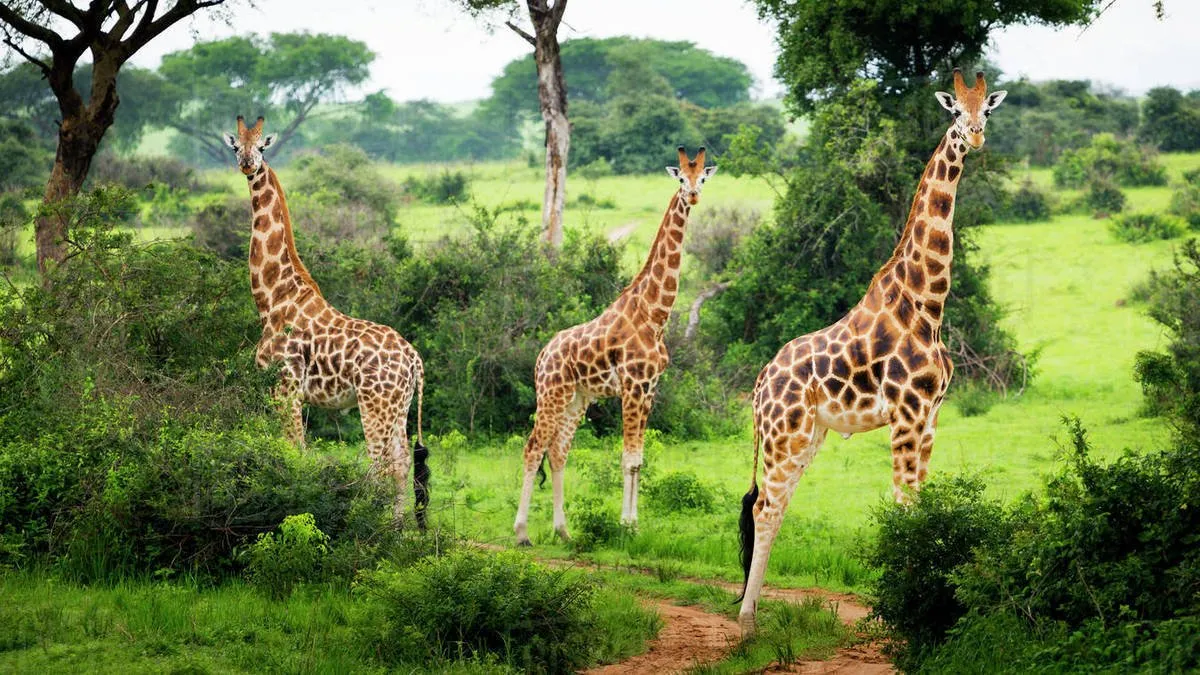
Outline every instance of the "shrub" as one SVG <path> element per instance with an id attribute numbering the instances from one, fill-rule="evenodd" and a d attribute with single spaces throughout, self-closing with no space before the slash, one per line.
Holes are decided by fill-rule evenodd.
<path id="1" fill-rule="evenodd" d="M 587 552 L 617 541 L 624 533 L 625 529 L 619 522 L 617 515 L 602 500 L 592 497 L 581 497 L 573 503 L 570 514 L 571 548 L 576 551 Z"/>
<path id="2" fill-rule="evenodd" d="M 366 209 L 379 214 L 389 223 L 395 216 L 395 197 L 399 188 L 383 176 L 362 150 L 356 147 L 342 144 L 324 146 L 319 153 L 303 155 L 293 163 L 292 167 L 297 173 L 288 190 L 289 205 L 293 200 L 293 194 L 326 206 L 335 206 L 348 203 L 362 204 Z"/>
<path id="3" fill-rule="evenodd" d="M 19 195 L 14 192 L 0 193 L 0 266 L 13 266 L 17 261 L 17 253 L 18 245 L 25 226 L 29 222 L 30 216 Z"/>
<path id="4" fill-rule="evenodd" d="M 1087 191 L 1083 198 L 1083 204 L 1088 209 L 1098 218 L 1106 217 L 1120 212 L 1125 208 L 1126 198 L 1124 194 L 1116 184 L 1107 178 L 1095 178 L 1089 182 Z"/>
<path id="5" fill-rule="evenodd" d="M 571 169 L 581 178 L 585 180 L 595 180 L 601 178 L 610 176 L 614 174 L 613 166 L 606 158 L 600 157 L 584 165 Z"/>
<path id="6" fill-rule="evenodd" d="M 1142 387 L 1147 406 L 1154 414 L 1168 414 L 1188 437 L 1200 440 L 1200 247 L 1195 239 L 1188 239 L 1175 257 L 1175 269 L 1165 273 L 1152 273 L 1147 286 L 1149 306 L 1148 313 L 1166 332 L 1171 340 L 1164 351 L 1142 351 L 1137 355 L 1135 373 Z"/>
<path id="7" fill-rule="evenodd" d="M 261 533 L 248 551 L 248 570 L 250 581 L 276 600 L 289 596 L 296 584 L 316 582 L 325 578 L 328 569 L 329 537 L 318 528 L 311 512 L 285 517 L 278 527 L 278 536 L 273 532 Z"/>
<path id="8" fill-rule="evenodd" d="M 1155 213 L 1132 213 L 1120 215 L 1112 219 L 1109 225 L 1109 230 L 1118 240 L 1129 243 L 1143 243 L 1156 240 L 1171 239 L 1183 236 L 1186 232 L 1186 228 L 1180 220 L 1172 216 Z"/>
<path id="9" fill-rule="evenodd" d="M 1022 222 L 1033 222 L 1047 220 L 1051 217 L 1052 212 L 1050 195 L 1026 178 L 1012 195 L 1007 210 L 1007 218 Z"/>
<path id="10" fill-rule="evenodd" d="M 360 578 L 361 589 L 381 600 L 387 623 L 380 633 L 368 637 L 387 661 L 437 664 L 467 656 L 482 658 L 493 657 L 529 673 L 571 672 L 588 664 L 594 639 L 591 606 L 594 590 L 588 581 L 573 571 L 549 569 L 516 552 L 487 553 L 462 548 L 439 558 L 427 558 L 403 570 L 387 563 Z"/>
<path id="11" fill-rule="evenodd" d="M 1186 182 L 1174 189 L 1168 212 L 1183 219 L 1192 230 L 1200 229 L 1200 183 Z"/>
<path id="12" fill-rule="evenodd" d="M 692 218 L 688 226 L 689 230 L 684 249 L 702 263 L 705 273 L 711 275 L 720 274 L 733 258 L 735 250 L 743 238 L 755 229 L 762 222 L 762 216 L 756 209 L 736 206 L 722 206 L 714 208 L 705 209 Z"/>
<path id="13" fill-rule="evenodd" d="M 87 185 L 94 186 L 113 184 L 135 191 L 157 184 L 169 189 L 191 192 L 202 192 L 211 190 L 212 186 L 201 180 L 192 166 L 178 158 L 166 156 L 124 158 L 110 152 L 103 152 L 95 157 L 88 173 Z"/>
<path id="14" fill-rule="evenodd" d="M 209 203 L 199 209 L 191 219 L 190 228 L 197 246 L 212 252 L 224 260 L 248 260 L 248 249 L 251 227 L 251 216 L 246 198 L 226 197 L 219 201 Z"/>
<path id="15" fill-rule="evenodd" d="M 402 184 L 405 193 L 425 202 L 436 204 L 465 204 L 469 199 L 469 188 L 470 180 L 464 172 L 445 169 L 440 173 L 432 174 L 423 179 L 415 176 L 409 176 Z"/>
<path id="16" fill-rule="evenodd" d="M 975 549 L 1005 539 L 1009 530 L 1008 520 L 999 502 L 984 497 L 985 484 L 979 477 L 958 477 L 945 480 L 928 481 L 910 506 L 888 503 L 873 513 L 880 530 L 868 545 L 866 556 L 868 563 L 880 569 L 880 574 L 871 586 L 876 599 L 872 612 L 885 622 L 899 642 L 893 645 L 901 667 L 907 669 L 945 639 L 946 633 L 968 609 L 956 596 L 952 574 L 957 567 L 972 560 Z"/>
<path id="17" fill-rule="evenodd" d="M 647 484 L 644 491 L 653 506 L 667 512 L 690 511 L 712 512 L 714 504 L 714 494 L 712 488 L 703 483 L 693 472 L 671 472 Z"/>
<path id="18" fill-rule="evenodd" d="M 1059 188 L 1079 188 L 1099 178 L 1106 178 L 1119 185 L 1128 187 L 1167 184 L 1166 169 L 1158 162 L 1156 151 L 1144 146 L 1140 147 L 1131 141 L 1117 139 L 1114 135 L 1105 133 L 1094 136 L 1089 146 L 1064 152 L 1055 166 L 1053 172 L 1055 183 Z"/>

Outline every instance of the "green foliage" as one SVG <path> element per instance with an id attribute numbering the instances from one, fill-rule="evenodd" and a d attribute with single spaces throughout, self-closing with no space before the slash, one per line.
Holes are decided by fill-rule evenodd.
<path id="1" fill-rule="evenodd" d="M 1032 222 L 1048 220 L 1052 214 L 1051 199 L 1048 193 L 1040 188 L 1030 180 L 1026 178 L 1012 195 L 1005 215 L 1009 218 L 1021 222 Z"/>
<path id="2" fill-rule="evenodd" d="M 35 131 L 31 125 L 21 120 L 3 119 L 0 123 L 0 192 L 19 191 L 44 185 L 53 164 L 53 146 L 35 135 Z M 4 89 L 3 85 L 4 75 L 0 75 L 0 93 Z"/>
<path id="3" fill-rule="evenodd" d="M 875 517 L 879 530 L 865 552 L 868 563 L 881 569 L 881 573 L 873 583 L 874 614 L 885 622 L 899 642 L 894 645 L 900 666 L 907 669 L 932 648 L 944 640 L 947 632 L 968 609 L 956 596 L 952 574 L 957 567 L 972 560 L 976 548 L 1005 540 L 1011 527 L 1000 503 L 984 496 L 985 484 L 977 477 L 955 477 L 926 483 L 911 506 L 888 503 L 876 510 Z"/>
<path id="4" fill-rule="evenodd" d="M 1097 134 L 1106 133 L 1125 138 L 1135 133 L 1138 122 L 1137 100 L 1117 92 L 1106 91 L 1088 81 L 1053 80 L 1045 83 L 1034 83 L 1021 79 L 992 85 L 993 89 L 1007 89 L 1003 114 L 993 116 L 988 123 L 988 144 L 993 150 L 1028 160 L 1033 166 L 1053 166 L 1065 150 L 1087 147 Z"/>
<path id="5" fill-rule="evenodd" d="M 261 533 L 247 552 L 249 559 L 248 570 L 250 581 L 276 600 L 289 596 L 297 584 L 321 581 L 326 575 L 328 567 L 329 537 L 318 528 L 311 512 L 285 517 L 278 527 L 278 536 L 273 532 Z"/>
<path id="6" fill-rule="evenodd" d="M 492 657 L 527 672 L 566 672 L 580 668 L 590 663 L 594 623 L 591 609 L 595 591 L 590 583 L 572 571 L 553 571 L 516 552 L 487 553 L 470 549 L 461 549 L 439 558 L 428 558 L 402 570 L 386 563 L 359 578 L 362 590 L 381 600 L 386 623 L 379 633 L 368 637 L 386 661 L 442 663 L 465 656 Z"/>
<path id="7" fill-rule="evenodd" d="M 1174 270 L 1164 273 L 1152 273 L 1149 283 L 1149 314 L 1166 332 L 1171 340 L 1164 351 L 1144 351 L 1137 354 L 1136 377 L 1142 386 L 1148 408 L 1156 414 L 1169 414 L 1191 438 L 1200 439 L 1200 247 L 1195 239 L 1189 239 L 1182 246 L 1176 257 Z"/>
<path id="8" fill-rule="evenodd" d="M 201 181 L 195 169 L 178 158 L 170 157 L 146 157 L 124 158 L 110 152 L 102 152 L 95 157 L 88 175 L 88 184 L 94 186 L 114 184 L 136 192 L 154 184 L 158 184 L 168 188 L 190 192 L 205 192 L 211 187 Z"/>
<path id="9" fill-rule="evenodd" d="M 223 199 L 208 203 L 196 210 L 190 220 L 189 226 L 197 246 L 216 255 L 226 261 L 247 261 L 252 217 L 245 198 L 239 197 L 227 196 Z"/>
<path id="10" fill-rule="evenodd" d="M 714 506 L 715 498 L 713 489 L 704 483 L 692 472 L 670 472 L 647 484 L 644 491 L 652 506 L 667 512 L 692 511 L 711 512 Z"/>
<path id="11" fill-rule="evenodd" d="M 1187 230 L 1185 224 L 1179 219 L 1173 216 L 1156 213 L 1130 213 L 1116 216 L 1109 222 L 1109 229 L 1115 238 L 1126 243 L 1143 243 L 1151 241 L 1177 238 L 1183 236 Z"/>
<path id="12" fill-rule="evenodd" d="M 1082 198 L 1082 205 L 1089 211 L 1099 218 L 1119 213 L 1124 210 L 1127 200 L 1124 192 L 1110 178 L 1100 176 L 1092 178 L 1088 183 L 1087 191 Z"/>
<path id="13" fill-rule="evenodd" d="M 294 186 L 292 192 L 320 205 L 327 206 L 349 203 L 359 203 L 376 213 L 388 224 L 394 219 L 396 186 L 385 179 L 363 150 L 350 145 L 335 145 L 322 148 L 319 153 L 305 155 L 296 160 L 293 167 L 300 173 L 292 182 Z"/>
<path id="14" fill-rule="evenodd" d="M 146 109 L 151 123 L 179 131 L 179 136 L 172 143 L 173 152 L 195 162 L 218 164 L 227 161 L 229 151 L 220 140 L 221 134 L 231 130 L 234 115 L 241 113 L 251 119 L 262 114 L 281 135 L 275 147 L 286 145 L 290 137 L 299 130 L 317 105 L 337 99 L 345 89 L 366 81 L 374 55 L 365 44 L 343 36 L 305 33 L 273 33 L 267 38 L 238 36 L 199 43 L 164 56 L 155 76 L 135 87 L 118 87 L 124 107 Z"/>
<path id="15" fill-rule="evenodd" d="M 423 179 L 415 176 L 410 176 L 404 181 L 403 186 L 405 193 L 425 202 L 436 204 L 466 204 L 469 200 L 469 188 L 470 180 L 466 173 L 460 170 L 452 171 L 445 169 Z"/>
<path id="16" fill-rule="evenodd" d="M 933 72 L 948 73 L 951 67 L 980 60 L 990 32 L 1006 26 L 1039 23 L 1059 26 L 1084 23 L 1092 17 L 1098 3 L 1093 0 L 1004 0 L 968 0 L 954 3 L 918 6 L 907 0 L 839 0 L 835 2 L 791 2 L 787 0 L 755 0 L 761 17 L 773 20 L 778 27 L 779 56 L 776 63 L 776 76 L 789 84 L 788 105 L 799 114 L 814 111 L 827 97 L 838 97 L 852 90 L 856 79 L 869 76 L 905 93 L 926 84 Z"/>
<path id="17" fill-rule="evenodd" d="M 1142 108 L 1142 123 L 1137 135 L 1141 141 L 1155 145 L 1163 152 L 1186 151 L 1194 151 L 1200 148 L 1200 100 L 1194 91 L 1186 97 L 1179 91 L 1170 87 L 1154 87 L 1147 92 Z"/>
<path id="18" fill-rule="evenodd" d="M 1121 186 L 1131 187 L 1153 185 L 1165 185 L 1167 181 L 1166 170 L 1159 162 L 1155 152 L 1145 147 L 1140 147 L 1131 141 L 1118 139 L 1110 133 L 1094 135 L 1089 146 L 1064 152 L 1054 167 L 1054 180 L 1057 187 L 1064 188 L 1080 188 L 1091 182 L 1101 179 L 1110 180 Z"/>
<path id="19" fill-rule="evenodd" d="M 1192 230 L 1200 229 L 1200 183 L 1194 182 L 1184 182 L 1173 191 L 1168 211 L 1171 214 L 1182 218 Z"/>
<path id="20" fill-rule="evenodd" d="M 0 267 L 8 267 L 17 263 L 17 247 L 19 239 L 31 217 L 18 193 L 12 192 L 0 192 Z"/>
<path id="21" fill-rule="evenodd" d="M 570 543 L 571 549 L 581 552 L 590 552 L 600 547 L 614 543 L 624 535 L 626 531 L 619 521 L 616 513 L 601 500 L 594 497 L 580 497 L 572 503 L 570 516 L 572 537 Z"/>
<path id="22" fill-rule="evenodd" d="M 741 241 L 758 227 L 762 220 L 762 215 L 755 209 L 735 206 L 723 207 L 705 208 L 690 219 L 687 237 L 684 244 L 685 251 L 698 259 L 702 265 L 706 275 L 717 275 L 724 271 L 733 258 L 736 250 Z"/>

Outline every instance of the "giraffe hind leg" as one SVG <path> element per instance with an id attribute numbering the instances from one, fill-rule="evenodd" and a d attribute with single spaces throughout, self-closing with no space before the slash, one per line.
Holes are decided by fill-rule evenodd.
<path id="1" fill-rule="evenodd" d="M 581 392 L 577 390 L 566 410 L 555 445 L 549 451 L 552 478 L 553 496 L 553 521 L 555 531 L 564 542 L 570 540 L 564 508 L 564 480 L 565 466 L 571 443 L 588 405 L 587 397 Z"/>
<path id="2" fill-rule="evenodd" d="M 518 546 L 531 546 L 531 541 L 527 532 L 528 518 L 536 473 L 544 457 L 556 439 L 561 426 L 567 402 L 564 390 L 539 395 L 537 412 L 533 429 L 523 451 L 523 483 L 514 528 Z"/>

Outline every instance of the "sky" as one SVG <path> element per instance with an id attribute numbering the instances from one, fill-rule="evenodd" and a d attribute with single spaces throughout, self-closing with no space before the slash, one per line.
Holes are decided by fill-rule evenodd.
<path id="1" fill-rule="evenodd" d="M 227 22 L 202 17 L 183 22 L 155 40 L 134 58 L 136 65 L 155 67 L 164 53 L 187 48 L 196 41 L 237 34 L 303 31 L 343 34 L 366 43 L 377 55 L 366 91 L 384 90 L 396 100 L 427 98 L 447 103 L 488 97 L 490 82 L 510 60 L 523 56 L 532 48 L 502 24 L 490 26 L 463 13 L 453 0 L 340 0 L 257 0 L 252 4 L 235 0 Z M 1200 25 L 1200 0 L 1165 0 L 1167 18 L 1157 22 L 1150 0 L 1119 0 L 1086 31 L 1076 27 L 1057 31 L 1037 26 L 1014 27 L 994 34 L 990 56 L 1008 76 L 1024 75 L 1032 79 L 1087 79 L 1115 86 L 1135 96 L 1158 84 L 1200 90 L 1200 42 L 1194 33 Z M 772 76 L 776 52 L 773 27 L 758 18 L 752 4 L 743 0 L 570 0 L 559 39 L 624 35 L 672 40 L 689 40 L 715 53 L 744 61 L 756 79 L 755 98 L 780 97 L 784 88 Z"/>

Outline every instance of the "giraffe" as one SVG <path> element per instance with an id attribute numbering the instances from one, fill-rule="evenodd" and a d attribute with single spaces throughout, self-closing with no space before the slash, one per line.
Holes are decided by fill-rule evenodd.
<path id="1" fill-rule="evenodd" d="M 414 484 L 416 524 L 424 530 L 428 491 L 428 451 L 422 442 L 421 418 L 425 368 L 417 351 L 391 327 L 346 316 L 328 303 L 297 253 L 289 211 L 278 176 L 264 161 L 262 152 L 274 142 L 275 134 L 262 136 L 264 117 L 248 128 L 242 116 L 237 117 L 237 135 L 225 134 L 224 142 L 233 150 L 250 189 L 253 221 L 249 250 L 250 284 L 263 329 L 256 352 L 256 364 L 264 369 L 275 363 L 281 364 L 280 380 L 273 395 L 287 411 L 287 435 L 297 446 L 304 447 L 303 403 L 339 410 L 360 408 L 366 444 L 374 471 L 390 473 L 397 486 L 394 514 L 398 520 L 403 516 L 410 463 L 415 459 Z M 417 396 L 417 441 L 411 459 L 408 445 L 407 418 L 414 392 Z"/>
<path id="2" fill-rule="evenodd" d="M 917 188 L 907 222 L 892 255 L 872 280 L 862 300 L 835 324 L 798 338 L 784 346 L 758 376 L 754 391 L 754 466 L 750 491 L 744 496 L 740 522 L 744 587 L 738 621 L 745 636 L 753 634 L 755 611 L 773 541 L 795 487 L 831 429 L 845 436 L 890 425 L 893 463 L 893 497 L 900 502 L 907 501 L 906 489 L 916 490 L 926 477 L 939 411 L 954 368 L 939 332 L 949 289 L 953 239 L 952 223 L 956 189 L 968 150 L 983 146 L 985 121 L 1006 95 L 1005 90 L 988 94 L 984 74 L 978 72 L 974 86 L 968 89 L 958 69 L 954 71 L 955 96 L 939 91 L 935 96 L 954 118 L 928 164 Z M 763 492 L 758 491 L 757 470 L 760 445 L 764 467 Z"/>
<path id="3" fill-rule="evenodd" d="M 680 188 L 673 194 L 644 266 L 613 303 L 595 319 L 557 333 L 540 352 L 535 369 L 537 411 L 534 428 L 524 450 L 524 482 L 514 528 L 518 545 L 528 546 L 527 523 L 535 474 L 548 451 L 552 476 L 554 529 L 563 540 L 569 539 L 564 511 L 563 474 L 572 438 L 589 404 L 596 399 L 619 396 L 622 402 L 623 444 L 622 470 L 623 482 L 622 523 L 636 526 L 638 482 L 643 458 L 644 434 L 658 378 L 665 369 L 669 359 L 663 336 L 678 289 L 683 238 L 692 205 L 697 205 L 703 184 L 716 172 L 717 166 L 705 167 L 705 147 L 700 147 L 694 160 L 689 160 L 684 146 L 677 147 L 680 167 L 667 167 L 667 172 L 679 181 Z"/>

